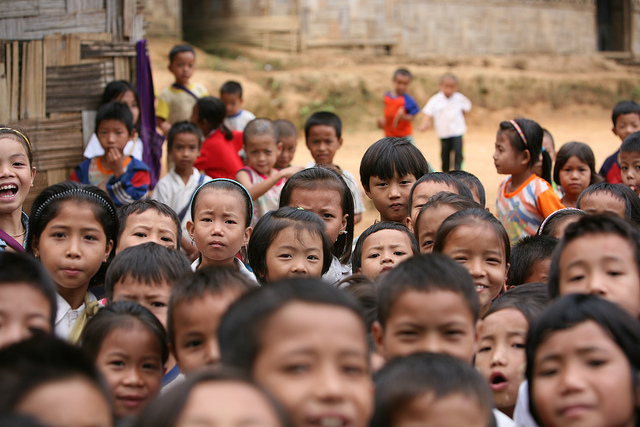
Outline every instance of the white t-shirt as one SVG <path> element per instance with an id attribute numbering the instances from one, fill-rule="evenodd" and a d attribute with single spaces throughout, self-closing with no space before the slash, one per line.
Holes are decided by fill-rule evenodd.
<path id="1" fill-rule="evenodd" d="M 98 139 L 96 134 L 93 133 L 84 151 L 83 156 L 88 159 L 101 156 L 105 154 L 105 152 Z M 128 141 L 123 151 L 126 156 L 132 156 L 138 160 L 143 162 L 143 143 L 140 138 L 136 137 L 135 140 Z"/>
<path id="2" fill-rule="evenodd" d="M 227 117 L 224 120 L 225 126 L 231 130 L 244 131 L 247 124 L 251 121 L 257 117 L 254 114 L 246 110 L 240 110 L 236 115 Z"/>
<path id="3" fill-rule="evenodd" d="M 453 94 L 448 98 L 441 92 L 439 92 L 431 97 L 423 109 L 423 113 L 433 118 L 435 131 L 438 137 L 442 139 L 464 135 L 467 129 L 464 116 L 464 112 L 469 112 L 471 109 L 471 101 L 465 96 L 457 92 Z"/>

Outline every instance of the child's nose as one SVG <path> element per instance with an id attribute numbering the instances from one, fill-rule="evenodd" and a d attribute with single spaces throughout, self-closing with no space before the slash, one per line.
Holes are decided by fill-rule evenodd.
<path id="1" fill-rule="evenodd" d="M 306 263 L 302 260 L 298 260 L 296 261 L 295 261 L 292 267 L 292 273 L 299 274 L 307 274 L 307 268 Z"/>
<path id="2" fill-rule="evenodd" d="M 218 344 L 216 340 L 211 340 L 211 341 L 208 347 L 206 357 L 206 362 L 205 360 L 206 365 L 210 365 L 214 366 L 219 364 L 220 360 L 220 352 Z"/>

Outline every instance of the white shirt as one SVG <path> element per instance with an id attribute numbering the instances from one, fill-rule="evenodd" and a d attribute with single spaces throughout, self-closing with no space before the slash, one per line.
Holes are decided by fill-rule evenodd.
<path id="1" fill-rule="evenodd" d="M 464 112 L 469 112 L 471 109 L 471 101 L 465 96 L 457 92 L 453 94 L 448 98 L 441 92 L 439 92 L 431 97 L 423 109 L 423 113 L 433 118 L 435 131 L 438 137 L 442 139 L 464 135 L 467 129 L 464 116 Z"/>
<path id="2" fill-rule="evenodd" d="M 101 156 L 105 154 L 105 152 L 98 139 L 96 134 L 93 133 L 84 151 L 83 156 L 88 159 Z M 135 138 L 137 139 L 128 141 L 123 151 L 125 155 L 132 156 L 138 160 L 143 161 L 143 151 L 144 147 L 141 139 L 137 137 Z"/>
<path id="3" fill-rule="evenodd" d="M 254 274 L 246 268 L 246 267 L 238 258 L 234 257 L 234 264 L 238 269 L 239 273 L 256 283 L 257 286 L 260 286 Z M 192 272 L 195 272 L 200 264 L 200 259 L 196 259 L 191 265 Z"/>
<path id="4" fill-rule="evenodd" d="M 323 280 L 329 284 L 336 285 L 343 279 L 351 275 L 351 268 L 349 265 L 345 265 L 341 264 L 338 258 L 332 255 L 332 262 L 330 267 L 328 271 L 322 277 Z"/>
<path id="5" fill-rule="evenodd" d="M 58 338 L 66 341 L 77 319 L 84 309 L 85 307 L 84 301 L 76 310 L 72 309 L 67 301 L 56 292 L 57 310 L 55 325 L 55 333 Z M 90 301 L 97 301 L 97 298 L 89 291 Z"/>
<path id="6" fill-rule="evenodd" d="M 496 425 L 499 427 L 518 427 L 518 426 L 515 421 L 510 418 L 506 415 L 497 409 L 493 408 L 493 414 L 496 420 Z"/>
<path id="7" fill-rule="evenodd" d="M 514 411 L 514 420 L 518 426 L 523 427 L 539 427 L 533 418 L 529 410 L 529 404 L 528 383 L 527 379 L 521 383 L 519 388 L 517 400 L 516 405 Z"/>
<path id="8" fill-rule="evenodd" d="M 236 115 L 227 117 L 224 120 L 225 126 L 231 130 L 244 131 L 247 124 L 251 121 L 257 117 L 254 114 L 246 110 L 240 110 Z"/>

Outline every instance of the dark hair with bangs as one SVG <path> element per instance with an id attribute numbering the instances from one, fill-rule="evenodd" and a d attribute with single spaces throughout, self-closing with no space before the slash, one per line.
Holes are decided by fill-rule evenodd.
<path id="1" fill-rule="evenodd" d="M 245 227 L 249 227 L 251 224 L 253 216 L 253 203 L 249 193 L 244 186 L 236 181 L 222 178 L 218 178 L 204 183 L 193 194 L 191 201 L 191 207 L 190 211 L 192 220 L 195 220 L 196 209 L 197 207 L 197 202 L 203 193 L 210 189 L 221 190 L 238 193 L 245 204 Z"/>
<path id="2" fill-rule="evenodd" d="M 493 414 L 493 396 L 486 381 L 476 369 L 468 363 L 450 355 L 435 353 L 415 353 L 407 356 L 394 358 L 390 361 L 374 376 L 375 388 L 375 410 L 370 427 L 384 427 L 393 426 L 396 419 L 407 410 L 409 405 L 417 398 L 427 395 L 433 395 L 435 401 L 456 394 L 462 394 L 470 398 L 478 404 L 483 410 L 487 427 L 494 426 L 495 422 Z"/>
<path id="3" fill-rule="evenodd" d="M 231 141 L 233 138 L 233 132 L 223 123 L 226 116 L 226 107 L 221 99 L 209 96 L 200 98 L 196 101 L 196 105 L 198 113 L 198 120 L 203 121 L 208 125 L 210 130 L 214 130 L 219 129 L 226 141 Z"/>
<path id="4" fill-rule="evenodd" d="M 460 295 L 472 315 L 475 322 L 479 315 L 479 301 L 473 280 L 465 268 L 445 255 L 433 253 L 418 255 L 408 259 L 382 276 L 378 281 L 378 320 L 383 329 L 389 314 L 392 310 L 393 306 L 403 293 L 410 291 L 424 292 L 443 291 L 449 291 Z"/>
<path id="5" fill-rule="evenodd" d="M 588 235 L 601 234 L 618 236 L 628 242 L 633 251 L 636 265 L 640 266 L 640 232 L 630 224 L 621 218 L 611 215 L 586 215 L 576 222 L 568 226 L 562 239 L 554 251 L 549 273 L 549 291 L 551 298 L 557 298 L 560 294 L 560 259 L 564 250 L 568 244 L 577 239 Z M 588 248 L 585 250 L 593 250 L 597 248 Z"/>
<path id="6" fill-rule="evenodd" d="M 369 191 L 371 177 L 377 177 L 382 180 L 392 179 L 396 174 L 401 177 L 408 175 L 413 175 L 417 180 L 429 172 L 429 166 L 424 156 L 421 152 L 409 139 L 403 138 L 385 137 L 372 144 L 367 150 L 362 158 L 359 171 L 362 185 L 365 190 Z"/>
<path id="7" fill-rule="evenodd" d="M 595 156 L 589 145 L 581 142 L 572 141 L 564 144 L 557 152 L 556 156 L 556 160 L 553 171 L 553 179 L 556 184 L 560 186 L 562 185 L 560 181 L 560 172 L 571 157 L 575 156 L 589 167 L 590 171 L 590 181 L 589 185 L 603 181 L 602 178 L 598 173 L 595 167 Z"/>
<path id="8" fill-rule="evenodd" d="M 156 286 L 164 281 L 172 288 L 181 278 L 191 273 L 189 260 L 179 250 L 165 247 L 152 242 L 142 244 L 126 248 L 116 255 L 106 272 L 105 283 L 105 290 L 108 302 L 112 301 L 115 288 L 118 282 L 128 277 L 151 286 Z"/>
<path id="9" fill-rule="evenodd" d="M 174 60 L 177 55 L 181 53 L 189 52 L 193 54 L 195 57 L 195 51 L 192 46 L 184 44 L 180 45 L 176 45 L 170 50 L 169 57 L 170 65 Z"/>
<path id="10" fill-rule="evenodd" d="M 536 367 L 536 354 L 541 345 L 548 341 L 555 333 L 569 329 L 588 321 L 595 322 L 620 349 L 625 355 L 628 361 L 632 377 L 631 382 L 634 388 L 628 391 L 636 395 L 632 400 L 636 404 L 635 413 L 635 425 L 640 427 L 640 409 L 637 403 L 639 381 L 638 374 L 640 370 L 640 323 L 617 305 L 594 295 L 584 294 L 571 294 L 558 299 L 543 311 L 531 325 L 527 336 L 526 351 L 527 360 L 526 367 L 526 374 L 529 396 L 533 396 L 537 378 L 534 374 Z M 535 399 L 529 398 L 529 410 L 536 422 L 542 424 L 537 410 Z"/>
<path id="11" fill-rule="evenodd" d="M 270 211 L 261 217 L 254 229 L 248 244 L 247 253 L 250 264 L 257 279 L 260 284 L 266 284 L 267 267 L 266 254 L 269 247 L 278 234 L 291 226 L 296 233 L 307 231 L 321 238 L 322 242 L 323 263 L 322 274 L 326 273 L 329 269 L 332 261 L 331 248 L 331 243 L 325 232 L 324 222 L 314 213 L 302 209 L 286 206 L 274 211 Z"/>
<path id="12" fill-rule="evenodd" d="M 297 129 L 295 125 L 291 122 L 287 120 L 283 119 L 279 119 L 274 121 L 275 126 L 277 127 L 280 138 L 285 137 L 297 137 Z"/>
<path id="13" fill-rule="evenodd" d="M 405 225 L 390 221 L 381 221 L 375 223 L 366 229 L 359 237 L 352 256 L 352 270 L 355 272 L 362 267 L 362 259 L 361 261 L 363 247 L 365 242 L 368 237 L 377 232 L 383 230 L 396 230 L 402 232 L 408 236 L 410 242 L 413 255 L 419 254 L 418 244 L 415 237 Z"/>
<path id="14" fill-rule="evenodd" d="M 173 148 L 174 140 L 176 136 L 183 133 L 187 133 L 192 134 L 196 136 L 198 140 L 198 149 L 200 149 L 202 141 L 203 136 L 201 130 L 194 124 L 187 121 L 180 121 L 182 122 L 177 122 L 172 125 L 167 136 L 167 149 L 170 153 Z"/>
<path id="15" fill-rule="evenodd" d="M 222 364 L 235 367 L 250 375 L 253 373 L 254 363 L 265 343 L 263 338 L 265 327 L 273 316 L 287 305 L 295 303 L 302 303 L 335 307 L 345 309 L 354 315 L 362 326 L 363 338 L 366 344 L 366 327 L 359 304 L 352 296 L 341 290 L 318 279 L 310 278 L 295 278 L 280 281 L 272 286 L 263 286 L 240 297 L 227 311 L 223 317 L 218 330 L 218 339 L 220 347 Z M 324 319 L 317 319 L 319 323 Z"/>
<path id="16" fill-rule="evenodd" d="M 147 199 L 145 200 L 138 200 L 126 205 L 121 206 L 117 211 L 119 224 L 118 239 L 120 239 L 124 230 L 126 227 L 129 216 L 136 214 L 141 214 L 150 209 L 155 210 L 156 212 L 169 218 L 173 221 L 176 227 L 176 248 L 180 247 L 182 235 L 182 229 L 179 217 L 173 209 L 167 205 L 156 200 Z"/>
<path id="17" fill-rule="evenodd" d="M 600 182 L 591 185 L 582 191 L 577 201 L 577 208 L 582 210 L 581 203 L 584 198 L 600 192 L 608 193 L 614 198 L 625 203 L 625 219 L 637 227 L 640 227 L 640 199 L 636 193 L 624 184 L 612 184 L 605 182 Z"/>
<path id="18" fill-rule="evenodd" d="M 581 217 L 587 215 L 587 213 L 577 208 L 564 208 L 556 211 L 549 215 L 542 223 L 538 229 L 537 234 L 540 235 L 544 235 L 553 237 L 560 239 L 563 235 L 558 235 L 561 225 L 565 223 L 568 219 L 575 218 L 576 222 Z"/>
<path id="19" fill-rule="evenodd" d="M 277 145 L 279 141 L 279 135 L 278 128 L 273 121 L 267 118 L 257 118 L 250 121 L 246 126 L 243 132 L 243 141 L 245 148 L 249 142 L 251 137 L 252 138 L 256 136 L 271 135 L 273 136 L 274 145 L 278 146 Z"/>
<path id="20" fill-rule="evenodd" d="M 441 172 L 430 172 L 420 177 L 413 185 L 409 194 L 409 212 L 411 212 L 413 205 L 413 198 L 414 192 L 418 185 L 431 182 L 444 184 L 452 188 L 456 188 L 457 194 L 473 201 L 473 195 L 469 187 L 461 181 L 461 180 L 450 174 Z"/>
<path id="21" fill-rule="evenodd" d="M 627 152 L 631 152 L 640 153 L 640 132 L 635 132 L 626 137 L 620 147 L 620 153 Z"/>
<path id="22" fill-rule="evenodd" d="M 282 189 L 280 196 L 280 207 L 288 206 L 297 207 L 292 205 L 291 197 L 296 189 L 303 190 L 334 190 L 340 193 L 342 213 L 348 215 L 347 218 L 346 234 L 340 234 L 335 242 L 331 245 L 331 253 L 343 264 L 347 264 L 351 256 L 354 234 L 354 205 L 353 196 L 343 177 L 333 169 L 326 167 L 319 166 L 308 168 L 298 172 L 288 179 Z"/>
<path id="23" fill-rule="evenodd" d="M 98 135 L 98 130 L 101 123 L 107 120 L 113 120 L 118 121 L 124 124 L 130 136 L 134 129 L 133 115 L 130 109 L 125 103 L 117 102 L 109 102 L 100 106 L 97 111 L 95 122 L 95 127 L 94 132 Z"/>
<path id="24" fill-rule="evenodd" d="M 12 125 L 11 126 L 0 124 L 0 138 L 5 138 L 12 139 L 18 142 L 22 145 L 26 152 L 30 168 L 35 166 L 33 164 L 34 160 L 34 155 L 31 142 L 27 133 L 24 129 L 18 126 Z"/>
<path id="25" fill-rule="evenodd" d="M 458 211 L 477 208 L 482 210 L 482 206 L 480 205 L 472 199 L 454 193 L 444 192 L 440 192 L 431 197 L 427 203 L 423 205 L 419 212 L 413 225 L 414 235 L 417 241 L 419 242 L 420 230 L 420 219 L 425 211 L 442 206 L 449 206 Z"/>
<path id="26" fill-rule="evenodd" d="M 528 283 L 516 287 L 509 290 L 494 300 L 491 304 L 490 308 L 482 318 L 485 319 L 491 314 L 504 309 L 511 308 L 520 311 L 526 319 L 529 325 L 538 317 L 550 301 L 548 293 L 548 286 L 543 283 Z"/>
<path id="27" fill-rule="evenodd" d="M 485 189 L 481 181 L 473 174 L 469 172 L 462 170 L 452 170 L 448 172 L 448 174 L 460 180 L 471 190 L 472 194 L 476 193 L 479 203 L 483 209 L 486 205 L 486 198 Z"/>
<path id="28" fill-rule="evenodd" d="M 159 346 L 162 365 L 166 364 L 169 354 L 165 330 L 160 322 L 151 311 L 135 302 L 129 301 L 116 302 L 111 303 L 99 310 L 97 314 L 88 321 L 81 334 L 79 341 L 79 346 L 86 356 L 95 363 L 100 353 L 104 341 L 111 332 L 120 329 L 132 329 L 137 322 L 139 324 L 156 339 Z"/>
<path id="29" fill-rule="evenodd" d="M 513 149 L 518 153 L 522 153 L 529 150 L 530 156 L 528 167 L 533 167 L 538 161 L 542 149 L 543 131 L 539 124 L 535 121 L 523 118 L 519 118 L 514 120 L 520 128 L 526 139 L 526 144 L 514 126 L 510 121 L 504 121 L 499 124 L 499 133 L 506 133 Z"/>
<path id="30" fill-rule="evenodd" d="M 136 102 L 139 106 L 140 104 L 138 92 L 135 86 L 129 82 L 125 80 L 115 80 L 108 83 L 104 89 L 101 101 L 101 105 L 110 102 L 114 101 L 121 102 L 120 98 L 129 91 L 133 93 Z M 134 127 L 139 128 L 140 122 L 140 117 L 139 115 L 138 120 L 135 124 L 134 122 Z"/>
<path id="31" fill-rule="evenodd" d="M 557 239 L 551 236 L 537 235 L 525 237 L 519 240 L 511 249 L 510 266 L 507 276 L 507 286 L 518 286 L 527 283 L 526 279 L 531 276 L 537 263 L 547 260 L 551 260 L 554 250 L 558 243 Z"/>
<path id="32" fill-rule="evenodd" d="M 202 385 L 217 384 L 223 385 L 230 383 L 242 384 L 255 390 L 265 399 L 276 414 L 280 427 L 293 427 L 285 411 L 277 400 L 265 389 L 253 381 L 249 375 L 229 367 L 216 367 L 203 369 L 187 377 L 184 381 L 172 386 L 169 390 L 164 391 L 145 408 L 132 425 L 134 427 L 155 427 L 159 426 L 172 427 L 178 425 L 179 418 L 187 405 L 190 396 L 197 387 Z"/>
<path id="33" fill-rule="evenodd" d="M 640 118 L 640 105 L 633 101 L 621 101 L 615 105 L 612 111 L 612 118 L 613 126 L 616 127 L 618 117 L 622 115 L 631 114 L 637 114 Z"/>
<path id="34" fill-rule="evenodd" d="M 341 120 L 337 114 L 327 111 L 320 111 L 312 114 L 306 121 L 304 127 L 305 139 L 308 140 L 310 131 L 312 127 L 321 125 L 328 126 L 334 128 L 337 138 L 340 139 L 342 131 L 342 124 Z"/>
<path id="35" fill-rule="evenodd" d="M 224 266 L 209 266 L 197 270 L 195 273 L 188 275 L 181 281 L 180 286 L 176 286 L 172 287 L 168 310 L 167 329 L 168 341 L 175 350 L 175 328 L 174 315 L 177 306 L 183 303 L 190 303 L 201 298 L 206 294 L 210 294 L 219 295 L 227 291 L 234 292 L 241 295 L 256 288 L 256 283 L 252 281 L 242 274 L 235 268 Z"/>
<path id="36" fill-rule="evenodd" d="M 227 94 L 228 95 L 237 95 L 241 100 L 243 96 L 243 90 L 242 86 L 239 82 L 230 80 L 224 83 L 220 88 L 220 96 Z"/>
<path id="37" fill-rule="evenodd" d="M 397 68 L 393 74 L 393 78 L 391 79 L 395 79 L 398 76 L 402 76 L 409 77 L 409 79 L 412 79 L 413 78 L 412 74 L 408 69 L 404 68 Z"/>

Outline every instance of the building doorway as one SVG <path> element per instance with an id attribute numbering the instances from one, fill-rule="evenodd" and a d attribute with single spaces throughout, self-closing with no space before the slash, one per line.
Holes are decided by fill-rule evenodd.
<path id="1" fill-rule="evenodd" d="M 598 50 L 605 52 L 626 52 L 630 51 L 631 43 L 631 0 L 597 0 L 597 36 Z"/>

